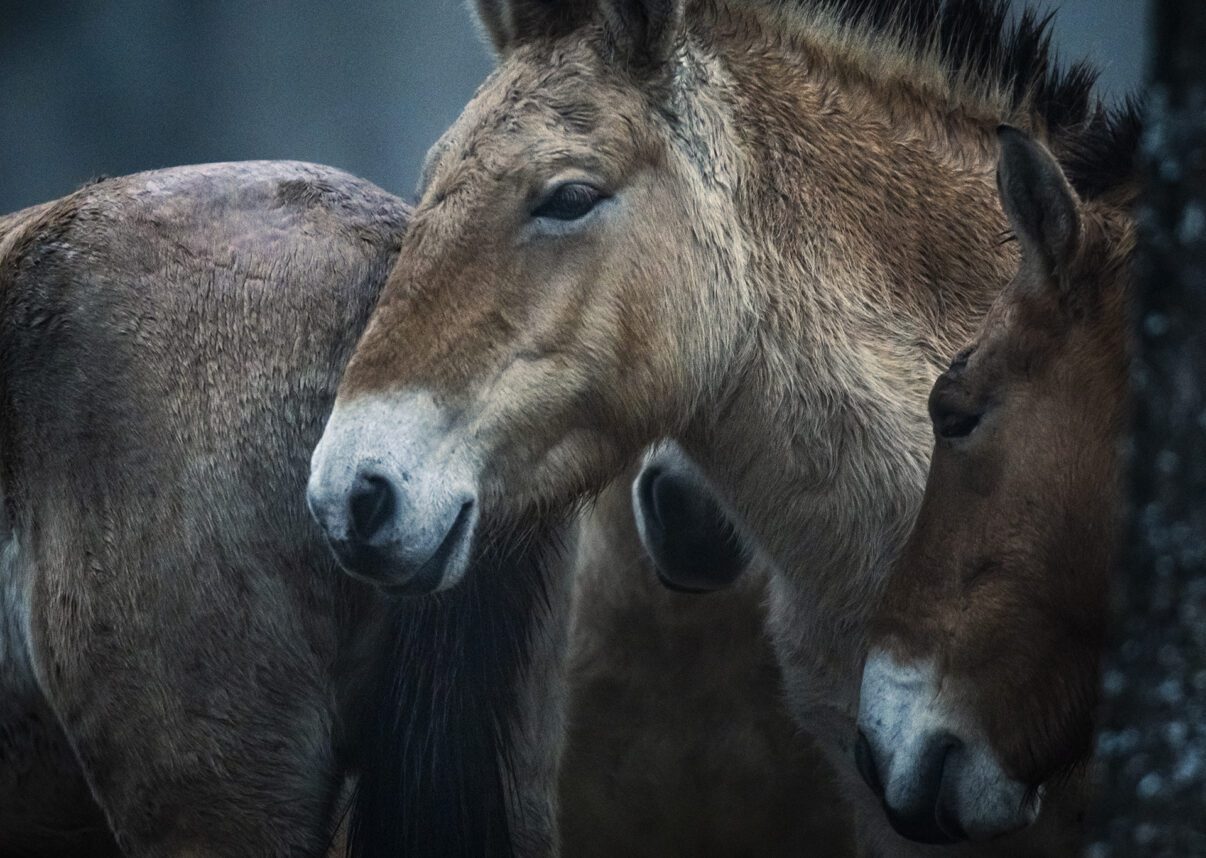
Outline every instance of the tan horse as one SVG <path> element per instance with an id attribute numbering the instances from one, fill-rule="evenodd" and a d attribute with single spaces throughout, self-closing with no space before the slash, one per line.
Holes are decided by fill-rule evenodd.
<path id="1" fill-rule="evenodd" d="M 1091 74 L 1051 70 L 1046 37 L 1030 16 L 1012 31 L 1004 4 L 993 2 L 784 3 L 731 0 L 583 0 L 558 5 L 530 0 L 481 0 L 478 11 L 500 54 L 500 65 L 430 155 L 420 201 L 391 279 L 342 380 L 334 411 L 312 460 L 309 501 L 343 565 L 411 592 L 447 589 L 463 578 L 480 535 L 533 516 L 558 515 L 615 480 L 648 443 L 664 436 L 679 440 L 774 560 L 770 623 L 795 718 L 848 767 L 868 616 L 920 502 L 929 449 L 923 403 L 944 358 L 967 339 L 1016 265 L 1014 249 L 995 240 L 1005 226 L 994 196 L 995 128 L 1002 120 L 1044 131 L 1085 188 L 1113 136 L 1090 96 Z M 855 777 L 846 792 L 862 802 L 867 848 L 905 850 Z"/>
<path id="2" fill-rule="evenodd" d="M 360 786 L 351 816 L 353 846 L 368 852 L 377 841 L 413 844 L 408 854 L 547 854 L 555 848 L 555 794 L 569 582 L 566 569 L 546 547 L 556 534 L 531 531 L 527 544 L 491 546 L 474 585 L 436 603 L 396 604 L 339 572 L 302 501 L 308 458 L 330 408 L 339 374 L 393 264 L 411 212 L 399 199 L 337 170 L 289 162 L 176 168 L 101 182 L 58 201 L 0 219 L 0 466 L 4 511 L 0 598 L 0 853 L 7 855 L 130 855 L 315 856 L 324 854 L 339 816 L 345 781 L 359 774 Z"/>
<path id="3" fill-rule="evenodd" d="M 1066 779 L 1089 755 L 1105 627 L 1108 580 L 1115 558 L 1120 510 L 1118 452 L 1126 417 L 1127 311 L 1134 231 L 1125 190 L 1107 200 L 1080 201 L 1051 154 L 1019 132 L 1005 129 L 1000 174 L 1003 203 L 1024 255 L 1019 274 L 993 306 L 971 348 L 963 350 L 933 388 L 929 408 L 937 440 L 921 513 L 872 625 L 871 647 L 861 686 L 859 765 L 900 829 L 936 839 L 988 836 L 1031 813 L 1050 781 Z"/>

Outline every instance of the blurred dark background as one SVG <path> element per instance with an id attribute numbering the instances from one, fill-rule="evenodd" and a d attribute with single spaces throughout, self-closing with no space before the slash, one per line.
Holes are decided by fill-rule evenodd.
<path id="1" fill-rule="evenodd" d="M 478 38 L 466 3 L 453 0 L 277 0 L 0 0 L 0 213 L 60 196 L 92 177 L 194 162 L 259 158 L 292 158 L 331 164 L 367 178 L 395 193 L 410 196 L 425 150 L 453 120 L 490 67 L 490 57 Z M 1088 55 L 1103 66 L 1106 91 L 1122 95 L 1140 80 L 1144 38 L 1143 5 L 1139 0 L 1064 0 L 1044 7 L 1060 9 L 1054 26 L 1065 57 Z"/>

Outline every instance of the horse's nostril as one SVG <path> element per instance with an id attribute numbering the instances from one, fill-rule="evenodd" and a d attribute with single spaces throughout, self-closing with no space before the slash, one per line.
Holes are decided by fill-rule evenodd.
<path id="1" fill-rule="evenodd" d="M 860 729 L 855 746 L 855 760 L 858 771 L 866 783 L 877 796 L 882 798 L 884 794 L 884 788 L 875 763 L 872 747 L 865 734 Z"/>
<path id="2" fill-rule="evenodd" d="M 397 506 L 396 494 L 389 481 L 380 475 L 370 474 L 360 476 L 349 497 L 349 534 L 357 541 L 363 543 L 371 543 L 393 517 Z"/>
<path id="3" fill-rule="evenodd" d="M 939 806 L 943 792 L 943 781 L 947 774 L 946 769 L 952 753 L 962 747 L 961 742 L 948 734 L 931 736 L 921 756 L 912 764 L 912 785 L 905 799 L 894 805 L 890 803 L 885 807 L 891 825 L 901 835 L 916 842 L 930 844 L 946 844 L 960 841 L 966 837 L 957 821 Z"/>

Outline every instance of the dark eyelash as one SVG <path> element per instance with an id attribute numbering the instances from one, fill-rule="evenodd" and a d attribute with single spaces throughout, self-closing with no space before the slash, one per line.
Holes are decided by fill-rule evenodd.
<path id="1" fill-rule="evenodd" d="M 600 190 L 584 182 L 569 182 L 556 187 L 532 212 L 533 217 L 567 221 L 576 220 L 585 216 L 606 197 Z"/>

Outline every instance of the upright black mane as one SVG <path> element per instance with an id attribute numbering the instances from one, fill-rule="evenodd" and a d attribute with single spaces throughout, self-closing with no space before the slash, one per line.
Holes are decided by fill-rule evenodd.
<path id="1" fill-rule="evenodd" d="M 508 858 L 514 854 L 507 797 L 513 782 L 512 746 L 520 700 L 517 686 L 529 661 L 532 627 L 537 612 L 548 610 L 545 565 L 558 546 L 548 531 L 496 544 L 470 568 L 463 583 L 442 596 L 399 600 L 392 612 L 385 651 L 378 660 L 380 667 L 363 735 L 359 782 L 351 813 L 348 837 L 348 858 L 434 858 L 438 856 L 480 856 L 484 858 Z"/>
<path id="2" fill-rule="evenodd" d="M 1085 198 L 1097 197 L 1134 179 L 1141 124 L 1139 105 L 1132 98 L 1115 107 L 1108 106 L 1095 94 L 1099 71 L 1088 63 L 1061 64 L 1052 46 L 1051 15 L 1041 15 L 1029 6 L 1014 17 L 1009 0 L 794 0 L 804 7 L 824 10 L 851 28 L 877 33 L 922 57 L 937 50 L 942 68 L 952 83 L 969 81 L 1004 93 L 1008 107 L 1019 115 L 1009 120 L 1047 138 L 1077 191 Z"/>

